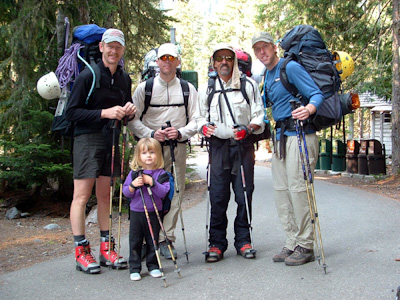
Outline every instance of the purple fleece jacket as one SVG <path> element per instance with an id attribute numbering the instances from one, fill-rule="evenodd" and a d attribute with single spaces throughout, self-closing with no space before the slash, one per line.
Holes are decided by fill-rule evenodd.
<path id="1" fill-rule="evenodd" d="M 170 184 L 168 180 L 161 185 L 158 181 L 158 177 L 165 172 L 163 169 L 157 169 L 155 170 L 143 170 L 143 174 L 150 175 L 154 180 L 154 185 L 151 189 L 153 194 L 153 199 L 156 204 L 158 211 L 162 211 L 162 199 L 166 196 L 170 189 Z M 144 209 L 139 189 L 137 187 L 133 193 L 130 193 L 129 186 L 132 181 L 132 175 L 135 171 L 130 171 L 123 185 L 123 194 L 127 197 L 131 199 L 130 204 L 130 210 L 137 212 L 144 212 Z M 155 211 L 154 207 L 146 186 L 141 187 L 147 208 L 148 211 Z"/>

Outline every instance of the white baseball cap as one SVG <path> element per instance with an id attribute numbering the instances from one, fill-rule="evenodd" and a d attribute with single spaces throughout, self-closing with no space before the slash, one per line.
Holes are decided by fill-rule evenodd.
<path id="1" fill-rule="evenodd" d="M 179 52 L 177 46 L 171 43 L 165 43 L 160 46 L 158 50 L 157 57 L 159 58 L 165 55 L 171 55 L 171 56 L 179 58 Z"/>

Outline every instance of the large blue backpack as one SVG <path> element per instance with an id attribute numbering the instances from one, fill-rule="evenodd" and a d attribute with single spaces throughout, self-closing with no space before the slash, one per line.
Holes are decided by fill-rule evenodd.
<path id="1" fill-rule="evenodd" d="M 321 36 L 317 30 L 310 25 L 299 25 L 287 32 L 282 39 L 280 45 L 285 51 L 284 55 L 285 59 L 281 66 L 280 73 L 280 80 L 283 85 L 293 96 L 297 98 L 305 105 L 310 101 L 302 96 L 294 85 L 290 84 L 286 72 L 286 66 L 289 61 L 294 60 L 303 66 L 323 93 L 325 100 L 315 115 L 311 118 L 311 122 L 314 126 L 316 130 L 327 128 L 340 122 L 342 117 L 345 113 L 343 112 L 339 93 L 341 82 L 339 74 L 334 63 L 332 54 L 327 48 Z"/>

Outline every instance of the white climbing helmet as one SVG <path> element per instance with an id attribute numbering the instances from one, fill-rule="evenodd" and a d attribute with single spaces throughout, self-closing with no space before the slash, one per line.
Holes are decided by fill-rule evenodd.
<path id="1" fill-rule="evenodd" d="M 54 98 L 59 98 L 61 94 L 61 89 L 57 78 L 54 72 L 50 72 L 39 79 L 37 83 L 37 90 L 40 96 L 47 100 L 56 99 Z"/>

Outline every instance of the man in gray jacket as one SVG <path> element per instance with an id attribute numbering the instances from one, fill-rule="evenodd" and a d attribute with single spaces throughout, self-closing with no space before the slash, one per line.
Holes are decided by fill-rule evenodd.
<path id="1" fill-rule="evenodd" d="M 179 188 L 179 194 L 175 191 L 170 210 L 164 217 L 163 224 L 170 242 L 174 243 L 176 239 L 174 232 L 180 212 L 182 198 L 185 188 L 186 158 L 187 158 L 186 147 L 187 140 L 196 133 L 196 123 L 194 117 L 196 106 L 197 92 L 195 88 L 192 84 L 188 83 L 189 89 L 189 95 L 187 104 L 185 106 L 183 86 L 180 79 L 176 77 L 176 70 L 180 63 L 180 58 L 178 50 L 176 46 L 170 43 L 166 43 L 159 47 L 157 57 L 157 64 L 160 70 L 159 75 L 147 80 L 153 80 L 153 84 L 151 92 L 151 101 L 149 106 L 145 109 L 145 96 L 146 82 L 142 82 L 135 91 L 133 97 L 133 101 L 137 108 L 135 118 L 128 124 L 128 128 L 139 138 L 148 137 L 152 137 L 158 140 L 163 147 L 163 153 L 165 164 L 165 170 L 171 171 L 172 163 L 169 140 L 172 140 L 176 145 L 174 149 L 175 163 L 176 172 L 170 172 L 176 175 L 175 181 Z M 172 258 L 161 231 L 159 240 L 161 253 L 165 258 Z M 172 243 L 174 255 L 176 256 L 176 251 Z M 167 122 L 168 120 L 171 126 L 169 128 Z"/>

